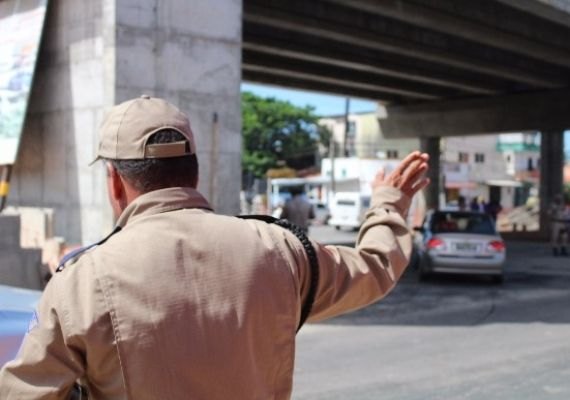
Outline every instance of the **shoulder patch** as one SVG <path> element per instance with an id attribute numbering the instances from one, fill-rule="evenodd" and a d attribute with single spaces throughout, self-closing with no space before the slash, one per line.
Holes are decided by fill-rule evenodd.
<path id="1" fill-rule="evenodd" d="M 29 333 L 38 325 L 39 321 L 37 313 L 37 311 L 34 311 L 32 316 L 29 322 L 28 326 L 27 333 Z"/>
<path id="2" fill-rule="evenodd" d="M 100 241 L 96 243 L 74 250 L 65 255 L 61 260 L 58 266 L 55 271 L 56 273 L 64 270 L 68 262 L 78 257 L 88 250 L 104 243 L 112 236 L 120 231 L 121 227 L 117 225 L 110 234 Z"/>

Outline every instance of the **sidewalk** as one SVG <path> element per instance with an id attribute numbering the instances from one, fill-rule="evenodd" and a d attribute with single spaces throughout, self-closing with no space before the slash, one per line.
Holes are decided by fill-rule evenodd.
<path id="1" fill-rule="evenodd" d="M 507 243 L 507 258 L 506 269 L 520 271 L 532 271 L 533 274 L 550 274 L 554 273 L 559 274 L 570 275 L 570 256 L 562 256 L 554 257 L 549 244 L 544 242 L 515 241 L 509 240 Z"/>

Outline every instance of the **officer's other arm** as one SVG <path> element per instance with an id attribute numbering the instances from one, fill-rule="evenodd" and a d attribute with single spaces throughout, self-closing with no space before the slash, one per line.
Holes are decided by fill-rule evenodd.
<path id="1" fill-rule="evenodd" d="M 84 368 L 79 349 L 80 343 L 72 344 L 73 340 L 65 338 L 63 325 L 65 316 L 58 304 L 59 295 L 57 287 L 57 279 L 52 279 L 43 294 L 37 312 L 37 320 L 30 323 L 29 331 L 15 360 L 8 363 L 0 370 L 0 399 L 5 400 L 27 399 L 48 400 L 68 399 L 69 393 L 76 379 L 83 374 Z"/>
<path id="2" fill-rule="evenodd" d="M 412 248 L 412 237 L 406 222 L 406 217 L 412 196 L 426 186 L 430 181 L 424 176 L 428 168 L 428 155 L 418 152 L 414 152 L 404 159 L 401 164 L 386 178 L 382 170 L 378 173 L 373 184 L 373 193 L 371 205 L 359 234 L 356 248 L 316 245 L 320 268 L 320 275 L 317 293 L 309 321 L 321 320 L 363 307 L 385 296 L 394 286 L 408 264 Z M 306 295 L 309 279 L 309 272 L 305 270 L 301 278 L 302 286 L 301 291 L 303 299 Z"/>

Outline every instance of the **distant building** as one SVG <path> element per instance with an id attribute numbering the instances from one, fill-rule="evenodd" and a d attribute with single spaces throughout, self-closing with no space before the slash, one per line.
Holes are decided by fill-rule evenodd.
<path id="1" fill-rule="evenodd" d="M 418 139 L 386 139 L 382 134 L 378 120 L 377 113 L 372 112 L 349 114 L 348 118 L 349 122 L 346 145 L 346 154 L 343 154 L 342 150 L 344 146 L 345 130 L 345 115 L 340 115 L 328 116 L 319 120 L 320 124 L 329 128 L 336 143 L 336 155 L 340 156 L 355 157 L 363 159 L 400 159 L 410 152 L 419 148 L 419 143 Z"/>
<path id="2" fill-rule="evenodd" d="M 443 142 L 444 149 L 442 157 L 443 165 L 443 177 L 448 201 L 456 201 L 460 195 L 469 198 L 477 197 L 487 201 L 498 201 L 504 208 L 509 209 L 524 204 L 529 196 L 531 188 L 538 184 L 540 156 L 540 142 L 538 133 L 514 133 L 506 134 L 459 137 L 447 137 Z"/>
<path id="3" fill-rule="evenodd" d="M 531 190 L 538 182 L 538 175 L 540 160 L 540 137 L 536 132 L 456 137 L 449 137 L 442 139 L 442 185 L 445 191 L 446 203 L 456 202 L 461 195 L 469 200 L 475 197 L 488 201 L 494 200 L 499 202 L 506 210 L 525 203 Z M 349 123 L 346 144 L 346 153 L 343 154 L 345 134 L 345 115 L 336 115 L 323 118 L 318 122 L 331 130 L 336 146 L 335 156 L 340 157 L 346 156 L 361 159 L 399 160 L 410 152 L 420 148 L 420 139 L 386 139 L 382 134 L 378 119 L 378 113 L 374 112 L 348 114 Z M 336 174 L 342 174 L 343 164 L 347 161 L 337 162 L 338 168 Z"/>

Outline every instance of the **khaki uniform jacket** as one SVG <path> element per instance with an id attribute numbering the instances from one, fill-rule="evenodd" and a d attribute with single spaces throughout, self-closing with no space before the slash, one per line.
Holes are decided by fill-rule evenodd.
<path id="1" fill-rule="evenodd" d="M 78 379 L 89 388 L 90 398 L 114 400 L 133 399 L 209 399 L 279 400 L 291 398 L 296 335 L 302 303 L 308 291 L 310 269 L 304 248 L 292 233 L 273 224 L 213 214 L 205 199 L 195 190 L 188 188 L 171 188 L 143 194 L 126 208 L 118 221 L 121 230 L 101 245 L 80 255 L 52 278 L 45 290 L 37 310 L 37 325 L 30 330 L 16 359 L 0 370 L 0 399 L 66 399 L 74 382 Z M 356 248 L 315 245 L 320 267 L 320 279 L 310 321 L 317 321 L 365 306 L 387 294 L 405 269 L 411 248 L 411 236 L 403 218 L 410 202 L 397 189 L 377 188 Z"/>

